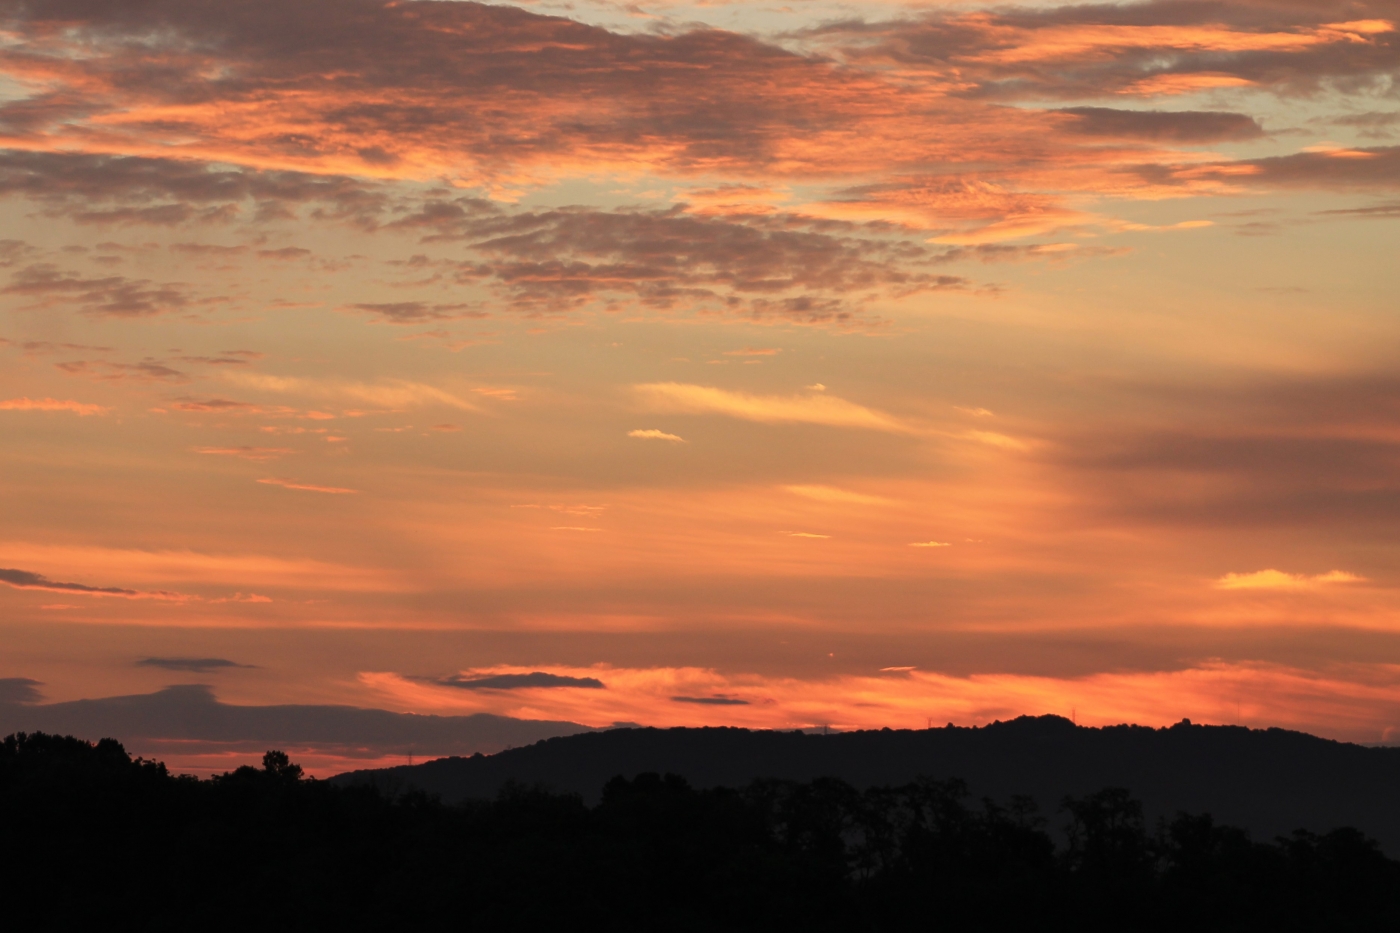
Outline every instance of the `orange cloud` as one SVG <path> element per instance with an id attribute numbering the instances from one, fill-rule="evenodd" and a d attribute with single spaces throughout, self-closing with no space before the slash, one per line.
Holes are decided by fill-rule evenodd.
<path id="1" fill-rule="evenodd" d="M 1400 718 L 1400 667 L 1380 664 L 1324 673 L 1271 664 L 1214 662 L 1175 671 L 1103 673 L 1073 679 L 988 673 L 960 678 L 899 665 L 869 675 L 813 680 L 724 673 L 706 668 L 551 667 L 553 676 L 599 680 L 605 688 L 578 692 L 523 688 L 504 694 L 468 693 L 388 672 L 361 672 L 359 679 L 382 703 L 415 712 L 478 711 L 545 719 L 568 719 L 602 727 L 618 720 L 662 727 L 716 725 L 779 729 L 828 725 L 834 728 L 924 728 L 929 722 L 974 725 L 1021 715 L 1060 714 L 1086 725 L 1140 724 L 1164 727 L 1185 717 L 1196 721 L 1245 724 L 1264 723 L 1364 741 L 1378 742 Z M 478 671 L 479 675 L 527 674 L 532 669 L 503 666 Z M 721 697 L 732 701 L 718 705 L 677 702 L 676 697 Z"/>
<path id="2" fill-rule="evenodd" d="M 686 443 L 685 439 L 677 435 L 665 432 L 658 429 L 639 429 L 627 432 L 628 437 L 643 439 L 651 439 L 668 441 L 676 443 Z"/>
<path id="3" fill-rule="evenodd" d="M 216 553 L 176 549 L 145 550 L 141 549 L 59 545 L 19 541 L 0 541 L 0 563 L 16 566 L 45 566 L 54 574 L 79 577 L 104 576 L 150 587 L 173 586 L 213 586 L 250 589 L 297 589 L 310 591 L 383 592 L 403 590 L 406 584 L 393 573 L 371 565 L 350 565 L 300 556 L 290 558 L 267 554 Z"/>
<path id="4" fill-rule="evenodd" d="M 763 423 L 804 423 L 902 433 L 915 433 L 915 429 L 893 416 L 826 394 L 802 396 L 762 396 L 705 386 L 675 383 L 654 383 L 632 386 L 647 410 L 692 413 L 711 413 Z"/>
<path id="5" fill-rule="evenodd" d="M 247 446 L 235 447 L 201 447 L 191 448 L 194 452 L 207 455 L 235 457 L 260 462 L 270 461 L 294 452 L 291 448 L 274 448 Z"/>
<path id="6" fill-rule="evenodd" d="M 1361 582 L 1364 578 L 1344 571 L 1336 570 L 1321 574 L 1313 575 L 1285 573 L 1272 568 L 1249 573 L 1228 573 L 1214 582 L 1219 589 L 1308 589 L 1330 584 Z"/>
<path id="7" fill-rule="evenodd" d="M 336 495 L 358 494 L 360 490 L 348 488 L 328 486 L 306 483 L 283 478 L 264 478 L 257 480 L 258 483 L 277 486 L 288 489 L 306 491 Z"/>
<path id="8" fill-rule="evenodd" d="M 82 416 L 100 415 L 109 412 L 110 408 L 101 405 L 49 398 L 33 399 L 26 397 L 4 400 L 0 400 L 0 410 L 29 411 L 66 411 Z"/>

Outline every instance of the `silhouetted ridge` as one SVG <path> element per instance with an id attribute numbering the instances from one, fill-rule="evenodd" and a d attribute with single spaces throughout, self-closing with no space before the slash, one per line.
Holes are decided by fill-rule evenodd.
<path id="1" fill-rule="evenodd" d="M 1266 840 L 1302 827 L 1315 832 L 1350 824 L 1379 839 L 1389 852 L 1400 854 L 1400 749 L 1363 747 L 1285 730 L 1181 724 L 1159 729 L 1141 726 L 1079 727 L 1060 716 L 1022 717 L 981 727 L 865 731 L 826 735 L 723 728 L 683 729 L 623 729 L 555 738 L 494 755 L 441 759 L 414 766 L 348 773 L 332 779 L 337 782 L 388 782 L 443 796 L 446 801 L 492 798 L 507 780 L 543 785 L 593 801 L 609 777 L 650 772 L 679 774 L 698 787 L 743 786 L 760 777 L 807 781 L 822 777 L 837 777 L 861 788 L 905 783 L 919 776 L 965 780 L 974 795 L 1005 801 L 1020 793 L 1048 802 L 1091 793 L 1107 786 L 1129 787 L 1142 802 L 1149 822 L 1179 812 L 1209 812 Z"/>
<path id="2" fill-rule="evenodd" d="M 0 742 L 0 889 L 7 921 L 17 929 L 412 929 L 691 931 L 787 933 L 1040 930 L 1082 933 L 1218 933 L 1387 930 L 1400 926 L 1400 867 L 1354 828 L 1260 842 L 1205 815 L 1179 815 L 1150 828 L 1140 803 L 1125 788 L 1103 788 L 1042 812 L 1030 798 L 977 802 L 962 781 L 925 778 L 862 789 L 832 777 L 809 781 L 759 780 L 737 788 L 698 789 L 676 774 L 610 778 L 592 808 L 579 797 L 508 782 L 496 798 L 453 807 L 425 797 L 311 780 L 281 751 L 267 751 L 260 768 L 244 767 L 206 781 L 170 775 L 160 763 L 131 759 L 118 742 L 19 734 Z M 1057 847 L 1045 827 L 1059 824 L 1065 843 Z"/>

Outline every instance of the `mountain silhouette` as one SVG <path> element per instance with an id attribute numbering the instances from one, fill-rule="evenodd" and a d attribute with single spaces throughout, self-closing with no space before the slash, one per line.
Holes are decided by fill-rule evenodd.
<path id="1" fill-rule="evenodd" d="M 807 781 L 822 777 L 837 777 L 860 788 L 904 783 L 919 777 L 965 780 L 974 795 L 1001 801 L 1028 794 L 1052 817 L 1065 796 L 1082 796 L 1107 786 L 1128 788 L 1143 804 L 1149 822 L 1181 812 L 1212 814 L 1218 821 L 1248 829 L 1255 839 L 1267 840 L 1301 829 L 1320 832 L 1339 826 L 1354 826 L 1378 840 L 1388 853 L 1400 854 L 1400 748 L 1365 747 L 1287 730 L 1181 724 L 1159 729 L 1140 726 L 1080 727 L 1059 716 L 1023 717 L 981 727 L 864 731 L 825 735 L 727 728 L 619 729 L 555 738 L 488 756 L 444 758 L 413 766 L 350 772 L 331 779 L 335 782 L 421 790 L 449 802 L 493 798 L 507 781 L 575 793 L 594 803 L 609 778 L 654 772 L 681 775 L 695 787 L 743 786 L 760 777 Z"/>

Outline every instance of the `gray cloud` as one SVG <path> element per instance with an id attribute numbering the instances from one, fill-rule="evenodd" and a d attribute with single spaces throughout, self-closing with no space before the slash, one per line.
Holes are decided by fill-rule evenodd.
<path id="1" fill-rule="evenodd" d="M 1333 118 L 1327 121 L 1331 125 L 1347 127 L 1357 130 L 1362 137 L 1374 139 L 1382 139 L 1391 138 L 1394 134 L 1392 129 L 1400 123 L 1400 111 L 1370 112 L 1351 114 Z"/>
<path id="2" fill-rule="evenodd" d="M 183 160 L 66 152 L 0 150 L 0 195 L 21 195 L 41 203 L 50 215 L 71 217 L 85 223 L 176 225 L 194 221 L 217 222 L 231 220 L 249 206 L 257 219 L 295 216 L 296 209 L 307 205 L 314 216 L 341 220 L 372 227 L 391 201 L 379 185 L 343 176 L 237 168 Z M 188 251 L 191 243 L 175 247 Z"/>
<path id="3" fill-rule="evenodd" d="M 42 700 L 42 695 L 37 689 L 41 682 L 27 678 L 0 678 L 0 705 L 9 704 L 26 705 L 38 703 Z"/>
<path id="4" fill-rule="evenodd" d="M 1400 187 L 1400 146 L 1299 152 L 1291 155 L 1192 165 L 1142 164 L 1126 170 L 1140 180 L 1154 185 L 1183 186 L 1206 179 L 1234 187 L 1271 188 L 1302 188 L 1358 192 L 1391 190 Z"/>
<path id="5" fill-rule="evenodd" d="M 1400 202 L 1392 202 L 1366 206 L 1358 208 L 1325 210 L 1316 212 L 1315 216 L 1324 217 L 1331 216 L 1370 219 L 1393 219 L 1400 218 Z"/>
<path id="6" fill-rule="evenodd" d="M 424 322 L 486 316 L 485 313 L 473 309 L 471 305 L 460 303 L 448 304 L 417 301 L 406 301 L 389 303 L 359 303 L 348 306 L 352 309 L 368 312 L 381 321 L 396 324 L 416 324 Z"/>
<path id="7" fill-rule="evenodd" d="M 457 675 L 436 679 L 437 684 L 468 690 L 479 690 L 483 689 L 500 690 L 531 688 L 552 688 L 567 687 L 597 689 L 605 688 L 604 683 L 594 678 L 581 678 L 558 675 L 538 671 L 526 674 L 504 674 L 479 677 L 468 677 Z"/>
<path id="8" fill-rule="evenodd" d="M 136 753 L 196 754 L 275 747 L 312 750 L 356 758 L 411 753 L 426 755 L 488 753 L 550 737 L 591 731 L 576 723 L 524 720 L 486 714 L 463 716 L 419 715 L 345 706 L 311 705 L 240 706 L 221 703 L 207 685 L 180 685 L 149 694 L 81 700 L 53 704 L 0 706 L 0 735 L 16 731 L 42 731 L 88 738 L 115 737 Z"/>
<path id="9" fill-rule="evenodd" d="M 704 705 L 729 706 L 744 705 L 750 705 L 750 701 L 736 698 L 716 695 L 707 697 L 675 696 L 669 698 L 674 702 Z"/>
<path id="10" fill-rule="evenodd" d="M 209 673 L 232 668 L 250 668 L 254 665 L 242 664 L 225 659 L 217 658 L 163 657 L 151 657 L 135 661 L 136 666 L 155 667 L 167 670 L 200 673 Z"/>
<path id="11" fill-rule="evenodd" d="M 879 294 L 907 294 L 968 288 L 973 284 L 963 277 L 934 273 L 926 267 L 947 261 L 946 251 L 931 249 L 889 224 L 851 224 L 787 215 L 752 218 L 713 217 L 690 213 L 684 208 L 606 211 L 579 208 L 517 213 L 478 210 L 474 201 L 431 202 L 418 212 L 397 222 L 401 229 L 421 229 L 427 242 L 461 241 L 482 259 L 451 264 L 450 273 L 462 283 L 484 280 L 504 289 L 516 309 L 561 310 L 597 299 L 629 297 L 655 309 L 669 309 L 682 302 L 762 317 L 772 315 L 810 323 L 850 321 L 860 313 L 847 299 Z M 359 307 L 407 320 L 431 313 L 429 306 L 410 302 L 393 305 L 367 305 Z M 423 262 L 408 267 L 420 273 Z"/>
<path id="12" fill-rule="evenodd" d="M 0 568 L 0 581 L 16 588 L 27 589 L 38 589 L 51 591 L 85 593 L 99 595 L 114 595 L 132 597 L 140 595 L 138 591 L 115 587 L 96 587 L 83 584 L 53 581 L 40 574 L 24 570 Z"/>
<path id="13" fill-rule="evenodd" d="M 1349 526 L 1364 536 L 1400 521 L 1400 445 L 1393 428 L 1400 415 L 1400 381 L 1378 377 L 1278 380 L 1243 385 L 1169 389 L 1118 387 L 1170 412 L 1189 412 L 1191 426 L 1068 432 L 1059 438 L 1044 459 L 1076 474 L 1071 482 L 1102 509 L 1159 522 L 1202 525 Z"/>
<path id="14" fill-rule="evenodd" d="M 42 304 L 69 303 L 78 305 L 83 312 L 96 316 L 117 317 L 143 317 L 183 309 L 193 301 L 181 283 L 159 284 L 117 276 L 94 278 L 61 270 L 52 263 L 36 263 L 14 272 L 7 286 L 0 293 L 32 297 Z"/>
<path id="15" fill-rule="evenodd" d="M 1240 113 L 1208 111 L 1191 111 L 1125 110 L 1100 107 L 1076 107 L 1052 111 L 1070 117 L 1067 126 L 1071 132 L 1092 136 L 1124 138 L 1190 144 L 1253 139 L 1263 135 L 1263 130 L 1254 118 Z"/>

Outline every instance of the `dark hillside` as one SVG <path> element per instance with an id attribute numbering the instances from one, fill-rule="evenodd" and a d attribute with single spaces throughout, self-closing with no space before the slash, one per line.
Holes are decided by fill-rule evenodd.
<path id="1" fill-rule="evenodd" d="M 682 933 L 890 933 L 926 928 L 959 933 L 1033 929 L 1047 933 L 1360 933 L 1400 929 L 1400 865 L 1354 828 L 1260 842 L 1205 815 L 1181 815 L 1151 827 L 1129 790 L 1110 787 L 1071 800 L 1049 821 L 1024 797 L 1000 807 L 970 798 L 962 782 L 927 780 L 860 789 L 837 779 L 755 781 L 743 787 L 696 789 L 679 776 L 650 773 L 609 779 L 592 807 L 577 796 L 508 784 L 494 800 L 451 805 L 422 796 L 308 779 L 284 752 L 267 751 L 261 769 L 246 766 L 207 780 L 173 776 L 159 763 L 131 758 L 119 742 L 23 733 L 0 740 L 0 893 L 9 927 L 19 930 L 345 930 L 424 929 L 678 931 Z M 1057 846 L 1047 829 L 1063 829 Z"/>
<path id="2" fill-rule="evenodd" d="M 1078 727 L 1060 716 L 1025 717 L 978 728 L 953 727 L 915 731 L 867 731 L 825 735 L 733 729 L 625 729 L 556 738 L 493 755 L 442 759 L 415 766 L 347 773 L 332 779 L 338 783 L 374 782 L 385 788 L 417 788 L 449 801 L 492 798 L 508 779 L 578 794 L 593 803 L 609 777 L 654 772 L 679 774 L 698 787 L 741 786 L 761 777 L 803 781 L 834 776 L 860 787 L 905 783 L 919 777 L 965 779 L 973 795 L 1005 801 L 1018 794 L 1031 795 L 1050 813 L 1066 795 L 1081 796 L 1107 786 L 1127 787 L 1143 801 L 1149 821 L 1180 812 L 1209 812 L 1222 822 L 1247 828 L 1258 839 L 1271 839 L 1300 828 L 1316 832 L 1343 825 L 1355 826 L 1379 840 L 1388 852 L 1400 855 L 1400 748 L 1370 748 L 1284 730 L 1180 724 L 1160 729 L 1136 726 Z"/>

